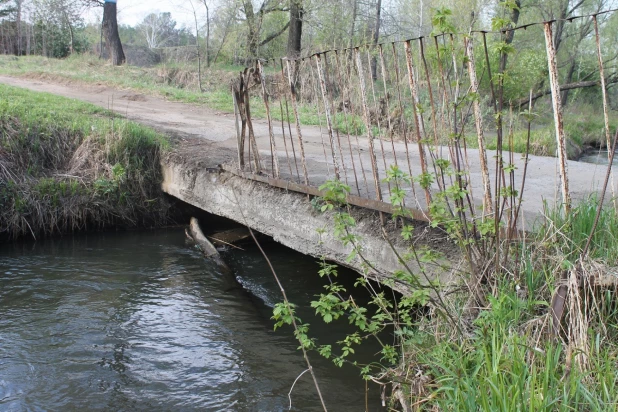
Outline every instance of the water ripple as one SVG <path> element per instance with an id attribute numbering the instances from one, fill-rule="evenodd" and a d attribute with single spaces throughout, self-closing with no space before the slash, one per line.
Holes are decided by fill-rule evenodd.
<path id="1" fill-rule="evenodd" d="M 277 288 L 258 255 L 249 253 L 228 256 L 242 285 L 232 277 L 225 277 L 206 262 L 200 254 L 185 245 L 182 231 L 89 236 L 47 242 L 33 246 L 15 246 L 0 250 L 0 410 L 67 410 L 195 410 L 266 411 L 287 409 L 289 385 L 304 368 L 302 358 L 289 331 L 273 333 L 270 308 L 279 300 Z M 362 383 L 354 371 L 343 372 L 318 359 L 316 369 L 324 373 L 324 382 L 331 387 L 338 405 L 334 410 L 361 410 L 363 403 Z M 295 390 L 295 404 L 303 410 L 318 410 L 314 391 L 309 381 L 302 379 Z M 301 275 L 292 285 L 291 296 L 301 299 L 320 291 L 319 283 L 310 288 Z M 287 270 L 295 272 L 298 262 L 291 262 Z M 303 263 L 315 274 L 310 260 Z"/>

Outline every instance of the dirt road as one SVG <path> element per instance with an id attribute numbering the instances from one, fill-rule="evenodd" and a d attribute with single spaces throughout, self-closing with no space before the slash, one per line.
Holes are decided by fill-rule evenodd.
<path id="1" fill-rule="evenodd" d="M 168 101 L 163 98 L 145 95 L 131 90 L 120 90 L 101 85 L 65 84 L 51 83 L 33 79 L 0 76 L 1 83 L 41 92 L 46 92 L 88 102 L 117 112 L 128 119 L 150 126 L 162 132 L 183 138 L 187 145 L 181 153 L 204 160 L 211 165 L 222 160 L 231 160 L 235 157 L 236 134 L 233 114 L 216 112 L 204 106 Z M 525 215 L 529 220 L 538 216 L 546 199 L 550 203 L 560 198 L 558 177 L 555 158 L 530 156 L 523 207 Z M 324 137 L 319 128 L 303 126 L 303 140 L 307 157 L 310 182 L 320 184 L 332 174 L 332 161 L 325 161 L 322 142 Z M 571 194 L 574 199 L 579 199 L 601 188 L 605 174 L 605 166 L 568 161 Z M 352 177 L 350 160 L 344 160 L 344 170 L 348 171 L 350 185 L 364 195 L 376 193 L 372 183 L 370 163 L 367 148 L 367 139 L 359 138 L 351 149 L 358 154 L 357 161 L 362 162 L 364 166 L 356 165 L 359 177 L 358 190 Z M 264 120 L 256 120 L 254 125 L 260 151 L 266 159 L 270 157 L 268 127 Z M 481 177 L 477 151 L 469 150 L 472 190 L 478 192 L 479 199 Z M 412 174 L 420 173 L 418 150 L 415 145 L 409 145 Z M 295 169 L 293 163 L 287 164 L 283 145 L 278 143 L 278 156 L 282 172 Z M 523 170 L 521 155 L 515 154 L 515 161 L 519 171 Z M 402 143 L 395 143 L 397 153 L 403 153 L 405 149 Z M 424 208 L 422 197 L 418 195 L 417 206 Z M 392 163 L 392 156 L 385 152 L 386 163 Z M 488 158 L 491 164 L 494 153 L 489 151 Z M 280 140 L 280 126 L 274 130 Z M 204 146 L 195 143 L 202 141 L 208 144 Z M 379 165 L 383 173 L 385 165 Z M 516 188 L 521 184 L 517 179 Z M 385 183 L 381 187 L 386 191 Z M 206 146 L 208 151 L 201 150 Z"/>

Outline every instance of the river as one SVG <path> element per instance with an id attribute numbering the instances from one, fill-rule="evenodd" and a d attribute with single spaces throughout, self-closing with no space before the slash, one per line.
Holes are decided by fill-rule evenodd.
<path id="1" fill-rule="evenodd" d="M 578 160 L 582 162 L 595 164 L 606 165 L 609 163 L 608 154 L 608 150 L 602 150 L 596 149 L 594 150 L 589 150 L 584 153 Z M 612 167 L 616 167 L 618 163 L 618 156 L 614 155 L 614 159 L 613 162 Z"/>
<path id="2" fill-rule="evenodd" d="M 272 411 L 289 410 L 288 393 L 295 378 L 307 368 L 289 327 L 273 332 L 272 305 L 280 300 L 278 288 L 263 259 L 255 247 L 225 252 L 225 257 L 242 285 L 223 275 L 198 252 L 186 243 L 182 228 L 146 232 L 91 234 L 0 247 L 0 411 Z M 315 260 L 270 242 L 266 248 L 291 300 L 300 306 L 299 314 L 322 343 L 329 343 L 342 337 L 345 321 L 333 330 L 314 317 L 308 302 L 322 290 L 323 280 L 318 277 Z M 365 411 L 365 385 L 356 368 L 349 365 L 339 368 L 313 352 L 311 358 L 330 411 Z M 306 373 L 299 379 L 292 394 L 292 410 L 305 411 L 321 410 L 310 375 Z M 370 410 L 378 410 L 379 396 L 377 386 L 371 384 L 369 394 Z M 369 347 L 358 355 L 366 360 L 378 349 Z"/>

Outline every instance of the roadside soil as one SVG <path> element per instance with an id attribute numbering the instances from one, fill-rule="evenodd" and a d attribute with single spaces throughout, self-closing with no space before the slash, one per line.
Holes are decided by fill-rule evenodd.
<path id="1" fill-rule="evenodd" d="M 184 162 L 206 167 L 215 167 L 219 164 L 236 161 L 237 142 L 234 114 L 218 112 L 204 106 L 171 101 L 129 90 L 119 90 L 100 84 L 86 85 L 82 83 L 46 81 L 35 79 L 0 76 L 0 82 L 9 85 L 85 101 L 109 109 L 130 120 L 144 124 L 173 137 L 178 143 L 173 155 Z M 560 199 L 557 158 L 530 156 L 522 207 L 528 225 L 542 213 L 544 200 L 551 204 Z M 331 176 L 333 165 L 331 160 L 325 162 L 323 142 L 329 136 L 316 127 L 303 126 L 302 131 L 310 183 L 319 185 Z M 602 188 L 606 166 L 568 161 L 571 196 L 575 199 L 580 199 Z M 360 160 L 364 161 L 362 169 L 356 165 L 359 182 L 363 180 L 360 176 L 364 170 L 368 184 L 356 184 L 353 179 L 349 162 L 345 164 L 353 194 L 359 193 L 364 196 L 374 196 L 367 139 L 360 137 L 351 147 Z M 263 159 L 270 159 L 268 123 L 264 120 L 254 120 L 254 127 L 259 149 Z M 467 150 L 473 192 L 478 200 L 481 196 L 481 175 L 477 150 Z M 283 179 L 289 174 L 296 175 L 293 158 L 288 164 L 281 137 L 281 124 L 273 128 L 278 141 L 277 152 Z M 417 144 L 409 144 L 411 170 L 413 175 L 421 172 Z M 416 195 L 408 206 L 425 209 L 422 190 L 416 187 Z M 523 170 L 524 164 L 521 154 L 514 154 L 518 176 Z M 398 142 L 395 146 L 397 153 L 405 153 L 404 143 Z M 488 151 L 487 155 L 489 162 L 493 165 L 495 153 Z M 385 163 L 392 163 L 392 155 L 386 152 Z M 516 190 L 521 186 L 521 178 L 516 178 Z M 386 183 L 381 183 L 382 189 L 386 193 Z M 291 156 L 289 141 L 286 149 Z M 296 140 L 295 129 L 292 124 L 292 131 Z M 446 148 L 442 148 L 444 155 L 448 153 Z M 613 192 L 609 189 L 608 198 Z"/>

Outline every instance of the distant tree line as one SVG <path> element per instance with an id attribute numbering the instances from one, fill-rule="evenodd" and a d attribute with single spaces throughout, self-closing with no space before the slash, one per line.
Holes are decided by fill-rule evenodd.
<path id="1" fill-rule="evenodd" d="M 82 53 L 107 41 L 103 35 L 101 24 L 85 24 L 84 15 L 87 8 L 100 6 L 104 4 L 96 0 L 71 1 L 67 0 L 0 0 L 0 54 L 39 55 L 56 58 L 64 58 L 73 53 Z M 152 48 L 187 45 L 195 45 L 195 35 L 186 27 L 178 27 L 170 13 L 153 14 L 145 17 L 142 23 L 136 26 L 118 26 L 119 37 L 123 43 Z"/>
<path id="2" fill-rule="evenodd" d="M 426 35 L 436 29 L 436 23 L 442 21 L 442 30 L 464 33 L 474 29 L 497 29 L 557 18 L 554 31 L 554 45 L 558 52 L 561 80 L 565 84 L 586 85 L 598 75 L 595 54 L 594 28 L 591 17 L 567 23 L 574 16 L 591 14 L 617 6 L 615 0 L 306 0 L 185 0 L 183 8 L 195 17 L 191 28 L 179 27 L 171 13 L 150 13 L 135 27 L 115 25 L 116 5 L 96 0 L 0 0 L 0 53 L 21 55 L 39 54 L 51 57 L 64 57 L 100 44 L 116 52 L 108 54 L 117 65 L 124 62 L 121 43 L 151 48 L 182 46 L 194 47 L 197 60 L 201 63 L 243 64 L 255 58 L 269 58 L 306 56 L 320 50 L 338 49 L 360 44 L 374 44 Z M 504 41 L 517 52 L 508 56 L 511 78 L 505 80 L 505 92 L 514 96 L 525 96 L 530 89 L 543 89 L 546 76 L 545 48 L 542 36 L 529 30 L 508 33 Z M 597 22 L 602 29 L 606 71 L 610 83 L 616 82 L 616 64 L 618 52 L 612 45 L 618 41 L 618 22 L 614 13 L 600 15 Z M 103 6 L 103 30 L 99 24 L 86 25 L 83 16 L 86 8 Z M 563 97 L 566 102 L 576 88 L 563 90 Z M 506 59 L 498 64 L 506 65 Z"/>

